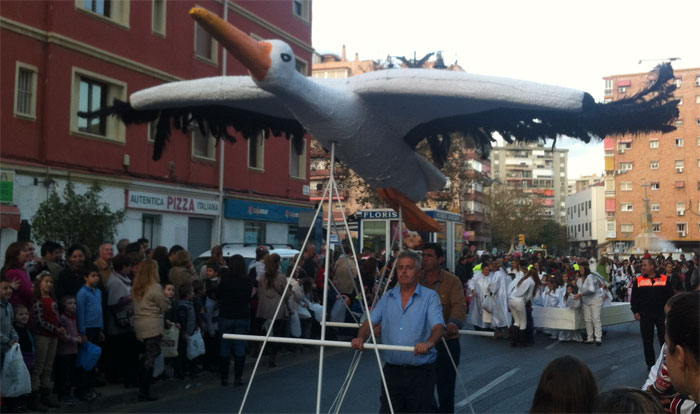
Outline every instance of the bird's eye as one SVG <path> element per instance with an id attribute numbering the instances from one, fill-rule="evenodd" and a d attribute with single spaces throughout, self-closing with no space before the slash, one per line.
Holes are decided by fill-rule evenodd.
<path id="1" fill-rule="evenodd" d="M 283 61 L 285 62 L 289 62 L 291 60 L 291 56 L 289 54 L 283 53 L 280 56 Z"/>

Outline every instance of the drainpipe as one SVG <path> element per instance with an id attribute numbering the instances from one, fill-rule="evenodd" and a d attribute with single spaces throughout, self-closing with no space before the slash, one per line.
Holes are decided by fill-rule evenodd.
<path id="1" fill-rule="evenodd" d="M 220 147 L 219 174 L 219 202 L 218 231 L 218 243 L 221 244 L 224 242 L 224 177 L 225 155 L 225 140 L 220 138 L 219 143 Z M 222 48 L 222 76 L 226 76 L 227 66 L 227 54 L 226 50 Z M 228 11 L 228 0 L 224 0 L 223 5 L 224 5 L 223 16 L 224 21 L 227 21 Z"/>

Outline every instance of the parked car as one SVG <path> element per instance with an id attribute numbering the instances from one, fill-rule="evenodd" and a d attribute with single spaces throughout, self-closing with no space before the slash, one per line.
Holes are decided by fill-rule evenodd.
<path id="1" fill-rule="evenodd" d="M 224 257 L 230 257 L 236 254 L 243 256 L 246 262 L 247 269 L 255 259 L 255 252 L 258 245 L 249 245 L 233 243 L 225 243 L 221 246 Z M 299 250 L 289 248 L 285 246 L 266 245 L 271 253 L 276 253 L 280 255 L 281 259 L 281 272 L 285 275 L 289 266 L 293 266 L 293 260 L 296 255 L 300 253 Z M 207 250 L 194 260 L 193 263 L 198 274 L 211 256 L 211 250 Z"/>

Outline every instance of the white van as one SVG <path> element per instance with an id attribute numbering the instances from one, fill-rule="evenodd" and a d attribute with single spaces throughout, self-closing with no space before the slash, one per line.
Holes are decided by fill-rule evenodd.
<path id="1" fill-rule="evenodd" d="M 249 245 L 234 243 L 224 243 L 222 246 L 223 257 L 229 257 L 238 254 L 244 257 L 247 269 L 250 265 L 255 259 L 257 245 Z M 294 265 L 293 260 L 296 255 L 300 253 L 298 250 L 288 248 L 285 246 L 266 245 L 271 254 L 276 252 L 281 258 L 281 272 L 285 275 L 289 266 Z M 198 275 L 202 266 L 204 266 L 211 256 L 211 250 L 207 250 L 192 262 Z"/>

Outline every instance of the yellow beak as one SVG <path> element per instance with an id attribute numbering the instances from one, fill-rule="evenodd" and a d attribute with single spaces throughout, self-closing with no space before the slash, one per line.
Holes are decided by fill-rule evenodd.
<path id="1" fill-rule="evenodd" d="M 190 10 L 190 15 L 213 37 L 228 51 L 248 69 L 251 74 L 256 80 L 261 81 L 264 79 L 271 65 L 271 59 L 270 54 L 273 46 L 268 42 L 255 40 L 223 19 L 207 10 L 199 7 L 195 7 Z"/>

